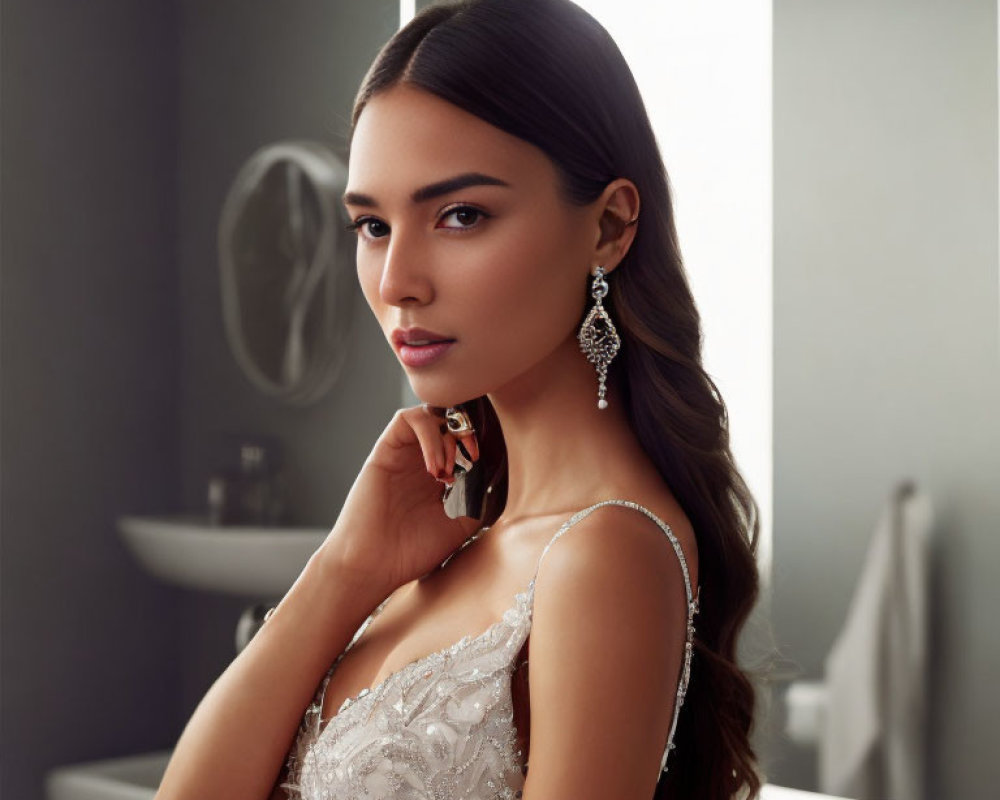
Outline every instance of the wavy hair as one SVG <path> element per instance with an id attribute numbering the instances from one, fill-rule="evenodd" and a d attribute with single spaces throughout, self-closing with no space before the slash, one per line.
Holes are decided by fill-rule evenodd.
<path id="1" fill-rule="evenodd" d="M 762 782 L 749 738 L 755 711 L 755 691 L 736 659 L 737 640 L 758 596 L 756 548 L 760 511 L 734 461 L 730 448 L 727 411 L 719 390 L 701 364 L 701 322 L 685 274 L 677 238 L 668 179 L 649 119 L 630 69 L 612 38 L 596 20 L 568 0 L 464 0 L 427 7 L 383 47 L 363 81 L 354 104 L 352 130 L 371 96 L 400 83 L 414 85 L 541 149 L 556 166 L 567 201 L 582 205 L 595 201 L 610 182 L 623 176 L 637 185 L 643 214 L 630 250 L 614 273 L 605 303 L 622 339 L 621 356 L 612 363 L 608 378 L 620 390 L 634 431 L 693 525 L 698 540 L 701 600 L 687 700 L 676 731 L 674 756 L 658 782 L 654 798 L 729 800 L 735 796 L 757 797 Z M 483 521 L 496 520 L 506 502 L 506 455 L 496 414 L 485 395 L 465 405 L 480 432 L 481 467 L 493 490 L 485 499 Z"/>

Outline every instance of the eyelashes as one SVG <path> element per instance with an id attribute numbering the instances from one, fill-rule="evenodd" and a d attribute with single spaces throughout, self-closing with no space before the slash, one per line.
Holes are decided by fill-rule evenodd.
<path id="1" fill-rule="evenodd" d="M 388 226 L 383 222 L 377 218 L 369 216 L 358 217 L 354 222 L 346 226 L 347 231 L 354 232 L 363 238 L 373 239 L 382 238 L 388 233 Z M 383 233 L 374 233 L 370 227 L 365 231 L 365 226 L 377 226 L 381 229 L 385 229 Z"/>
<path id="2" fill-rule="evenodd" d="M 452 205 L 443 209 L 439 216 L 435 227 L 460 232 L 468 231 L 480 227 L 484 221 L 493 216 L 480 208 L 466 203 Z M 390 233 L 390 227 L 382 220 L 369 214 L 356 218 L 351 224 L 346 226 L 346 230 L 354 232 L 361 238 L 373 241 L 384 238 Z M 455 225 L 446 225 L 442 223 L 452 217 L 459 224 Z"/>

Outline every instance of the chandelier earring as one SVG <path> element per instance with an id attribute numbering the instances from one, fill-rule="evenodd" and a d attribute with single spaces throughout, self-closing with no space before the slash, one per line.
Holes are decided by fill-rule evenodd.
<path id="1" fill-rule="evenodd" d="M 598 375 L 598 409 L 606 409 L 608 405 L 606 398 L 606 380 L 608 367 L 621 347 L 621 340 L 611 318 L 603 306 L 602 300 L 608 293 L 608 285 L 606 281 L 603 266 L 597 266 L 591 285 L 591 295 L 595 302 L 580 328 L 578 335 L 581 351 L 586 355 L 588 362 L 594 364 Z"/>

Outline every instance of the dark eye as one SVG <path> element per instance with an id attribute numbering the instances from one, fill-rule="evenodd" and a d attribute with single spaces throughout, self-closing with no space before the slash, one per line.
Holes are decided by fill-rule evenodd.
<path id="1" fill-rule="evenodd" d="M 366 238 L 374 239 L 377 238 L 382 238 L 389 233 L 389 227 L 382 221 L 373 217 L 361 217 L 346 227 L 352 231 L 359 232 Z"/>
<path id="2" fill-rule="evenodd" d="M 473 227 L 488 215 L 480 209 L 468 205 L 455 207 L 445 213 L 441 218 L 441 223 L 451 219 L 457 224 L 440 224 L 439 227 L 458 229 L 464 229 Z"/>

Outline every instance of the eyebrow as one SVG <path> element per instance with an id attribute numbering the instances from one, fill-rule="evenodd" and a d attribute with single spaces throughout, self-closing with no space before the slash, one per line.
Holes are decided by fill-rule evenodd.
<path id="1" fill-rule="evenodd" d="M 411 196 L 412 202 L 419 203 L 436 198 L 467 187 L 487 185 L 509 187 L 508 183 L 498 178 L 476 172 L 471 172 L 455 176 L 420 188 L 414 191 Z M 343 197 L 344 204 L 365 207 L 376 207 L 378 204 L 372 196 L 357 192 L 347 191 Z"/>

